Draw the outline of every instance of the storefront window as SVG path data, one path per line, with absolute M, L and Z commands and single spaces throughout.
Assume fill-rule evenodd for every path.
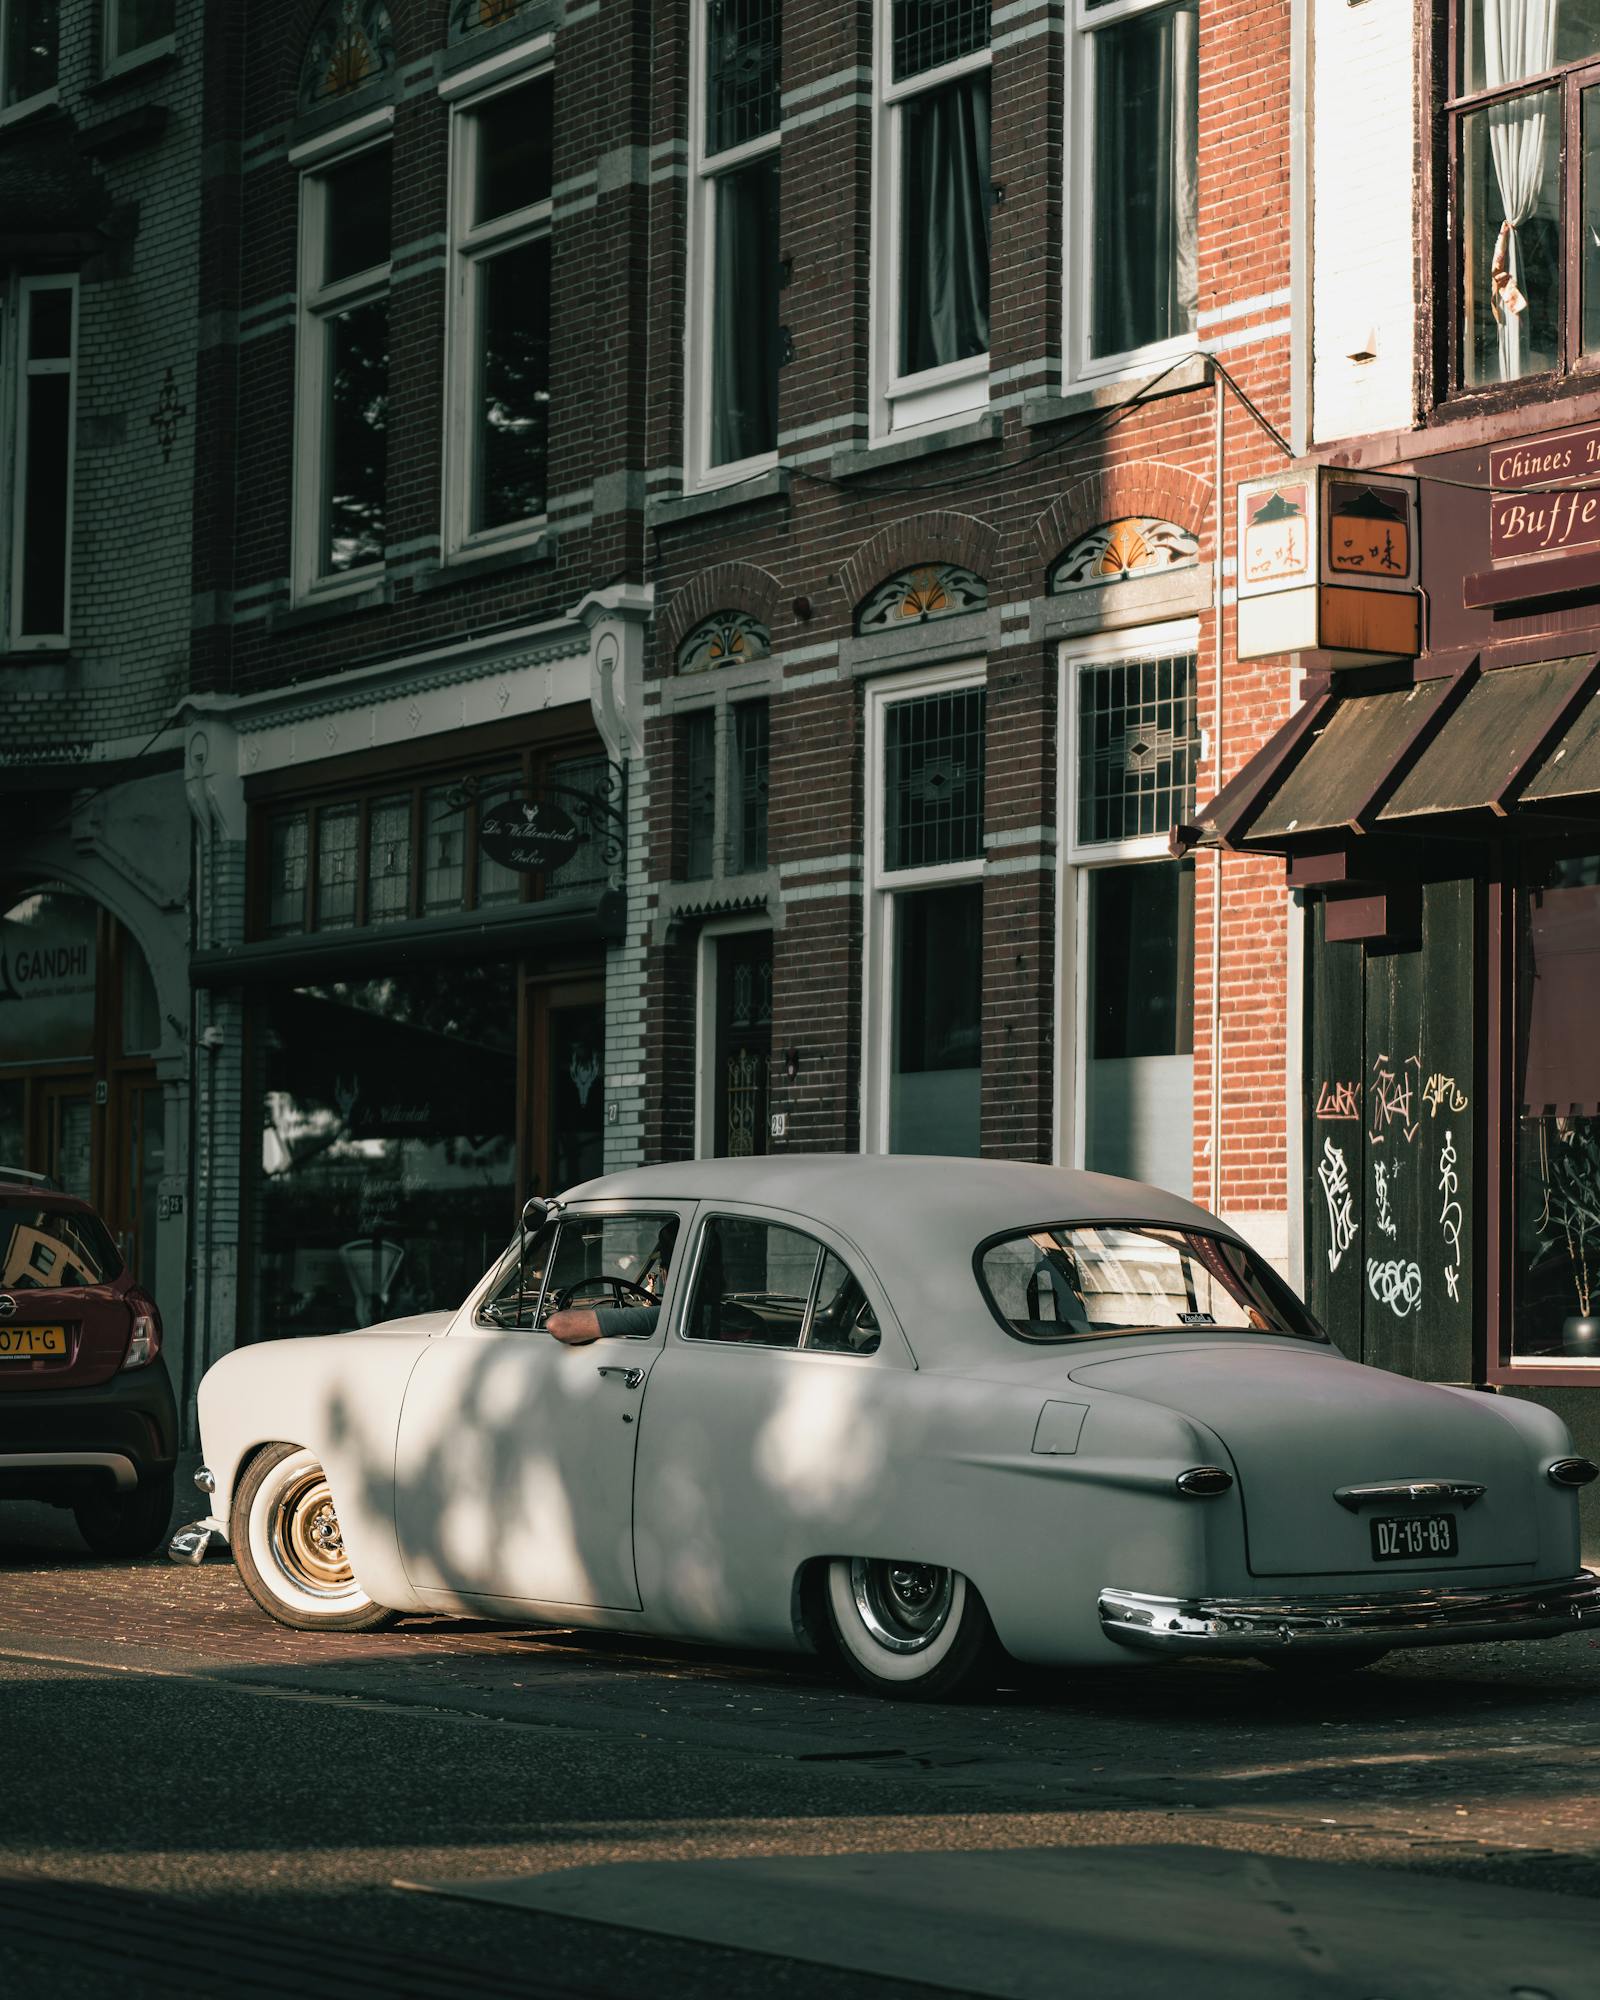
M 60 890 L 42 889 L 20 898 L 0 918 L 0 1063 L 60 1061 L 90 1057 L 93 1049 L 97 976 L 96 911 L 91 903 Z
M 256 1289 L 250 1313 L 254 1338 L 329 1332 L 418 1311 L 454 1308 L 503 1247 L 515 1223 L 516 974 L 509 962 L 457 963 L 366 981 L 280 989 L 263 1002 L 256 1021 L 261 1145 L 254 1215 Z
M 1516 1201 L 1516 1278 L 1513 1339 L 1514 1359 L 1600 1364 L 1600 1045 L 1593 1028 L 1596 981 L 1600 976 L 1600 854 L 1559 860 L 1525 893 L 1518 960 L 1522 1034 Z

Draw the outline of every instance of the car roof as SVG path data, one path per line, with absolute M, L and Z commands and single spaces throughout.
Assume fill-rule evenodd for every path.
M 50 1212 L 76 1213 L 98 1216 L 98 1212 L 90 1202 L 74 1194 L 33 1181 L 10 1180 L 0 1174 L 0 1199 L 21 1200 Z
M 741 1202 L 809 1217 L 859 1246 L 880 1276 L 921 1359 L 940 1326 L 951 1323 L 951 1303 L 959 1303 L 963 1320 L 974 1303 L 984 1310 L 984 1339 L 1000 1333 L 972 1290 L 951 1291 L 958 1271 L 970 1276 L 976 1247 L 992 1237 L 1054 1222 L 1145 1221 L 1235 1236 L 1234 1230 L 1186 1199 L 1133 1180 L 1024 1162 L 921 1155 L 868 1155 L 841 1153 L 696 1160 L 627 1169 L 567 1189 L 564 1200 Z

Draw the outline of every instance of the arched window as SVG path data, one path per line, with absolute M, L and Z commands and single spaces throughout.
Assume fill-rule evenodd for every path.
M 514 17 L 526 5 L 526 0 L 454 0 L 451 12 L 451 34 L 453 39 L 458 39 L 481 29 L 498 26 Z
M 747 613 L 726 610 L 717 612 L 693 628 L 679 647 L 677 669 L 680 674 L 694 673 L 735 664 L 748 664 L 767 659 L 771 651 L 769 630 Z
M 987 583 L 971 571 L 952 563 L 931 563 L 902 570 L 883 581 L 863 600 L 857 616 L 857 630 L 864 634 L 986 608 L 988 601 Z
M 1195 565 L 1198 560 L 1198 539 L 1173 522 L 1147 517 L 1126 517 L 1102 524 L 1077 539 L 1057 561 L 1050 575 L 1050 590 L 1064 592 L 1164 570 Z
M 381 0 L 329 0 L 312 31 L 301 68 L 297 100 L 299 111 L 306 112 L 346 96 L 393 66 L 395 58 L 393 30 L 388 8 Z

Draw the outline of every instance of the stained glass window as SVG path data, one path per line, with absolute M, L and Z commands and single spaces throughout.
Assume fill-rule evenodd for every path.
M 302 65 L 298 101 L 302 112 L 347 95 L 391 67 L 395 58 L 393 30 L 387 6 L 380 0 L 330 0 L 313 29 Z
M 893 0 L 893 70 L 896 81 L 923 73 L 990 45 L 990 0 Z
M 884 581 L 863 602 L 857 617 L 858 630 L 865 633 L 987 607 L 988 597 L 986 582 L 969 570 L 953 564 L 927 564 L 902 571 Z
M 281 935 L 304 928 L 308 851 L 308 815 L 303 811 L 276 816 L 269 825 L 268 839 L 267 934 Z
M 461 908 L 464 892 L 465 814 L 458 788 L 451 786 L 432 786 L 423 792 L 423 913 L 434 914 Z
M 714 710 L 703 710 L 685 719 L 683 731 L 683 769 L 687 808 L 684 877 L 689 880 L 708 879 L 714 872 L 716 789 Z
M 367 896 L 367 920 L 374 923 L 403 919 L 409 911 L 411 856 L 411 800 L 409 796 L 375 800 L 369 810 Z
M 983 688 L 967 688 L 890 704 L 885 710 L 884 867 L 890 870 L 933 866 L 982 858 L 984 802 L 985 696 Z
M 480 846 L 477 857 L 477 905 L 481 906 L 518 901 L 521 897 L 524 879 L 519 871 L 506 867 Z M 482 779 L 477 790 L 477 810 L 480 822 L 483 816 L 496 807 L 523 796 L 522 772 L 514 770 Z
M 1193 653 L 1081 666 L 1078 671 L 1078 841 L 1087 844 L 1161 835 L 1192 815 L 1198 743 L 1195 703 L 1195 658 Z
M 316 924 L 320 930 L 344 928 L 355 924 L 360 816 L 360 807 L 352 805 L 324 809 L 318 814 Z
M 1058 560 L 1051 574 L 1050 586 L 1053 591 L 1064 592 L 1172 568 L 1193 566 L 1198 560 L 1197 538 L 1169 521 L 1145 517 L 1125 517 L 1097 527 L 1076 540 Z
M 695 627 L 679 647 L 678 671 L 684 674 L 698 672 L 732 664 L 745 664 L 766 659 L 770 654 L 770 636 L 766 628 L 744 612 L 723 611 L 713 615 Z
M 778 0 L 709 0 L 706 11 L 706 151 L 721 152 L 776 129 L 779 121 L 782 11 Z
M 730 869 L 736 873 L 764 869 L 768 863 L 768 801 L 770 738 L 770 716 L 767 702 L 742 703 L 732 710 L 731 777 L 729 792 L 729 831 Z
M 451 17 L 451 35 L 457 38 L 488 28 L 496 27 L 514 18 L 527 0 L 455 0 Z

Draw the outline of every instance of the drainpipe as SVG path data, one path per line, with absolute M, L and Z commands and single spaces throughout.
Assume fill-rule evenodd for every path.
M 1213 590 L 1214 634 L 1214 676 L 1212 734 L 1214 793 L 1222 787 L 1224 635 L 1224 536 L 1225 502 L 1224 473 L 1225 386 L 1221 373 L 1214 370 L 1214 567 Z M 1220 847 L 1214 850 L 1210 955 L 1210 1112 L 1208 1205 L 1214 1214 L 1220 1212 L 1222 1123 L 1221 1112 L 1222 1066 L 1221 949 L 1223 853 Z

